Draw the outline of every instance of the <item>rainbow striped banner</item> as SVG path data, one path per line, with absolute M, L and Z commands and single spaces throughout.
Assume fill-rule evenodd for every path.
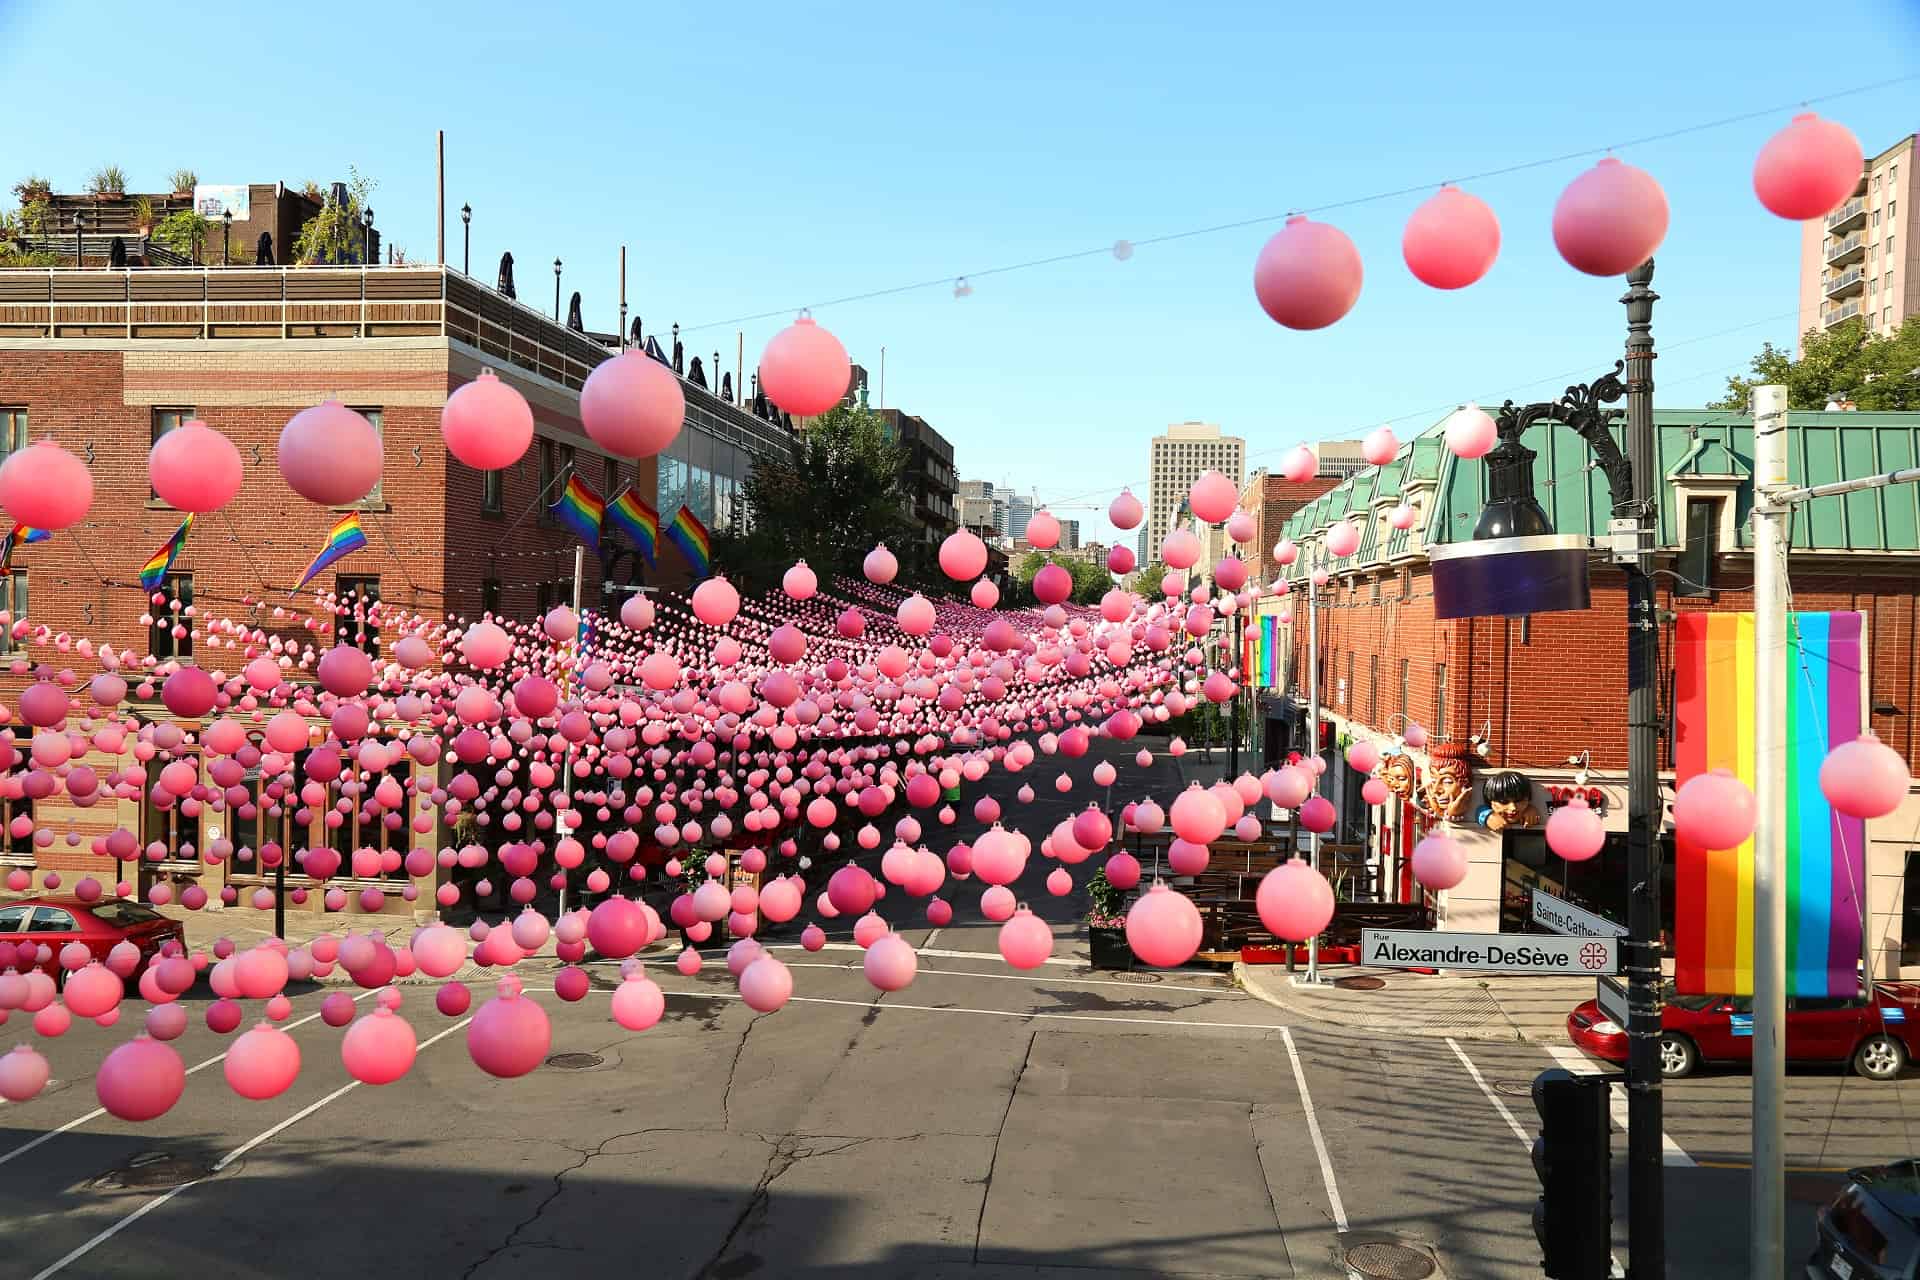
M 708 574 L 711 560 L 711 545 L 708 530 L 686 506 L 682 505 L 665 531 L 666 535 L 684 554 L 693 570 L 693 577 L 703 577 Z
M 171 568 L 189 533 L 194 521 L 193 513 L 189 513 L 161 547 L 149 558 L 140 571 L 139 578 L 143 589 L 150 592 L 158 589 L 164 582 L 167 573 Z
M 299 591 L 321 572 L 348 554 L 367 545 L 367 541 L 357 513 L 349 513 L 332 527 L 326 543 L 302 575 L 294 590 Z
M 1855 997 L 1863 948 L 1865 905 L 1865 821 L 1835 813 L 1818 787 L 1819 767 L 1831 748 L 1860 736 L 1865 719 L 1864 617 L 1863 613 L 1790 613 L 1787 643 L 1786 841 L 1783 884 L 1787 918 L 1787 995 Z M 1753 614 L 1683 613 L 1676 622 L 1675 747 L 1676 785 L 1713 768 L 1729 768 L 1751 788 L 1755 780 L 1755 663 Z M 1706 850 L 1680 838 L 1676 842 L 1675 979 L 1680 994 L 1752 994 L 1754 955 L 1753 840 L 1734 850 Z
M 556 520 L 574 531 L 593 553 L 599 555 L 601 530 L 606 503 L 576 475 L 570 475 L 560 496 L 548 509 Z
M 605 518 L 615 529 L 626 534 L 650 566 L 656 564 L 656 550 L 659 531 L 659 520 L 657 511 L 639 497 L 636 491 L 629 486 L 606 507 Z

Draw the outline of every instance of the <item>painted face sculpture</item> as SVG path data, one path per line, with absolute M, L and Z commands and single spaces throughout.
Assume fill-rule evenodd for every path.
M 1445 756 L 1432 759 L 1427 768 L 1425 791 L 1433 813 L 1450 821 L 1461 821 L 1466 818 L 1471 801 L 1473 787 L 1471 767 L 1465 759 L 1458 756 Z

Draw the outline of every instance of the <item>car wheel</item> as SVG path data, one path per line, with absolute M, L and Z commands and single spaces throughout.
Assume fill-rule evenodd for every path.
M 1661 1075 L 1665 1078 L 1682 1078 L 1691 1075 L 1699 1064 L 1699 1054 L 1696 1046 L 1687 1036 L 1676 1033 L 1663 1033 L 1660 1038 L 1659 1047 Z
M 1882 1033 L 1870 1037 L 1859 1046 L 1853 1057 L 1853 1068 L 1859 1075 L 1876 1080 L 1890 1080 L 1896 1078 L 1906 1066 L 1906 1051 L 1898 1040 Z

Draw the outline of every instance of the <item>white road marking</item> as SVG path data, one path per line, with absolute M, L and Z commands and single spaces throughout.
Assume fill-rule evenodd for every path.
M 1132 983 L 1113 980 L 1041 977 L 1036 975 L 988 973 L 972 971 L 952 971 L 921 968 L 916 971 L 921 975 L 956 976 L 979 979 L 1011 981 L 1055 985 L 1059 984 L 1117 986 L 1143 992 L 1175 991 L 1230 997 L 1240 994 L 1230 987 L 1206 988 L 1165 984 Z M 809 968 L 853 972 L 858 970 L 859 965 L 796 961 L 786 962 L 789 968 Z M 674 961 L 660 958 L 644 959 L 643 964 L 667 968 L 674 968 Z M 727 963 L 721 959 L 705 959 L 702 968 L 722 968 Z M 594 963 L 615 963 L 609 960 Z M 928 954 L 923 949 L 919 954 Z
M 221 1158 L 206 1177 L 183 1183 L 146 1202 L 36 1274 L 31 1280 L 48 1280 L 126 1228 L 180 1194 L 220 1172 L 261 1144 L 359 1086 L 360 1080 L 353 1080 L 254 1137 Z M 418 1045 L 422 1050 L 460 1030 L 473 1020 L 470 1016 Z
M 1575 1074 L 1600 1074 L 1590 1059 L 1578 1049 L 1563 1045 L 1550 1045 L 1546 1048 L 1557 1064 Z M 1624 1132 L 1628 1130 L 1629 1106 L 1624 1086 L 1616 1082 L 1609 1088 L 1609 1109 L 1613 1124 Z M 1696 1161 L 1663 1130 L 1661 1135 L 1663 1162 L 1666 1166 L 1687 1168 L 1696 1167 Z
M 56 1137 L 108 1113 L 104 1107 L 98 1107 L 84 1114 L 32 1139 L 0 1157 L 0 1167 Z M 185 1069 L 189 1077 L 225 1059 L 228 1054 L 224 1052 Z M 285 1030 L 289 1031 L 312 1022 L 322 1016 L 318 1011 L 286 1025 Z M 373 990 L 365 990 L 351 996 L 357 1002 L 374 994 Z
M 947 1006 L 928 1006 L 891 1002 L 876 1004 L 869 1001 L 793 996 L 789 1002 L 830 1005 L 887 1011 L 896 1010 L 967 1014 L 1027 1019 L 1107 1022 L 1180 1028 L 1222 1028 L 1268 1032 L 1286 1029 L 1272 1024 L 1219 1022 L 1195 1020 L 1013 1011 Z M 692 998 L 744 999 L 736 993 L 676 990 L 666 990 L 665 995 Z
M 1302 1065 L 1290 1030 L 1282 1026 L 1281 1033 L 1297 1082 L 1309 1135 L 1320 1166 L 1333 1220 L 1337 1231 L 1343 1234 L 1350 1229 L 1337 1186 L 1328 1151 L 1320 1129 Z
M 1504 1102 L 1488 1085 L 1477 1067 L 1454 1039 L 1449 1037 L 1445 1040 L 1472 1078 L 1521 1142 L 1531 1148 L 1532 1140 L 1527 1132 L 1516 1120 Z
M 1002 961 L 997 952 L 989 952 L 930 948 L 916 948 L 917 955 L 945 958 Z M 864 951 L 857 943 L 829 941 L 823 945 L 823 950 Z M 1078 960 L 1050 957 L 1042 963 L 1047 965 L 1076 968 L 1085 968 Z M 769 949 L 800 949 L 799 943 L 772 944 Z

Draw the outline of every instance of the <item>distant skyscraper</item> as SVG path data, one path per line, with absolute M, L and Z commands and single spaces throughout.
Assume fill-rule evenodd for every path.
M 1244 438 L 1223 436 L 1219 425 L 1190 422 L 1170 425 L 1166 432 L 1151 439 L 1149 509 L 1140 557 L 1144 563 L 1148 549 L 1159 550 L 1196 478 L 1208 470 L 1220 470 L 1238 490 L 1243 484 L 1246 447 Z
M 1059 522 L 1061 530 L 1059 545 L 1060 549 L 1069 551 L 1076 550 L 1080 547 L 1080 523 L 1078 519 L 1061 519 Z
M 960 526 L 971 529 L 990 528 L 997 534 L 1001 531 L 993 485 L 989 482 L 976 480 L 960 481 L 958 501 Z
M 1318 459 L 1317 475 L 1343 478 L 1359 473 L 1369 465 L 1364 458 L 1362 441 L 1326 441 L 1313 446 Z
M 1003 535 L 1015 539 L 1024 538 L 1027 525 L 1035 512 L 1035 501 L 1033 496 L 1014 493 L 1007 497 L 1007 524 Z
M 1914 198 L 1915 170 L 1920 164 L 1920 138 L 1910 134 L 1876 156 L 1868 157 L 1852 196 L 1824 218 L 1803 221 L 1799 299 L 1799 332 L 1823 332 L 1858 316 L 1868 333 L 1885 335 L 1896 331 L 1907 318 L 1920 312 L 1920 202 Z

